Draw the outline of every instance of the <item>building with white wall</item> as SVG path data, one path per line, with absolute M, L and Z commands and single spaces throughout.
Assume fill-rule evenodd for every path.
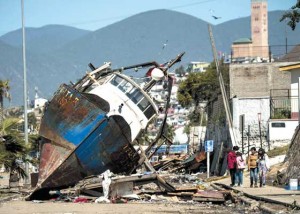
M 294 63 L 286 65 L 284 65 L 280 67 L 280 71 L 285 72 L 290 72 L 291 74 L 290 92 L 291 102 L 291 119 L 298 119 L 299 117 L 298 96 L 299 98 L 298 90 L 299 92 L 298 87 L 300 80 L 300 63 L 298 62 L 299 63 Z
M 250 126 L 250 133 L 251 143 L 260 146 L 260 134 L 262 137 L 263 145 L 266 149 L 271 148 L 280 142 L 286 143 L 290 142 L 297 124 L 292 116 L 284 120 L 273 112 L 279 112 L 291 107 L 292 103 L 290 98 L 292 89 L 295 89 L 295 81 L 300 75 L 300 69 L 297 71 L 298 67 L 291 67 L 292 63 L 284 63 L 280 63 L 246 64 L 230 64 L 230 97 L 232 101 L 233 124 L 235 132 L 241 142 L 240 121 L 240 116 L 244 115 L 245 121 L 244 132 L 244 137 L 246 137 L 248 126 Z M 294 70 L 290 72 L 286 68 L 293 68 Z M 289 96 L 283 95 L 283 92 L 289 94 Z
M 208 67 L 211 64 L 207 62 L 190 62 L 188 65 L 187 71 L 188 70 L 190 72 L 205 72 Z

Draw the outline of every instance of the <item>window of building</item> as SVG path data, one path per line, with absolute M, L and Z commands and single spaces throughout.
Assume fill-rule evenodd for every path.
M 254 27 L 254 33 L 259 33 L 260 31 L 259 27 Z
M 270 125 L 274 128 L 285 128 L 286 127 L 285 123 L 281 122 L 275 122 Z

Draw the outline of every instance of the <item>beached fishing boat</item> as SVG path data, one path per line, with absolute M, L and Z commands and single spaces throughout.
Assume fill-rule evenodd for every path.
M 162 67 L 157 62 L 152 62 L 135 65 L 112 70 L 109 63 L 106 64 L 96 69 L 91 64 L 92 71 L 88 73 L 75 84 L 68 85 L 64 84 L 56 91 L 52 99 L 46 107 L 41 123 L 39 135 L 42 137 L 42 145 L 39 170 L 38 182 L 36 188 L 28 199 L 39 198 L 50 190 L 63 188 L 75 185 L 79 181 L 88 176 L 101 174 L 108 169 L 115 173 L 131 174 L 143 160 L 138 151 L 134 149 L 132 143 L 155 117 L 158 115 L 158 107 L 154 101 L 148 93 L 151 88 L 155 85 L 157 81 L 164 79 L 170 79 L 167 70 L 174 64 L 181 60 L 182 53 L 175 58 Z M 148 73 L 150 80 L 142 87 L 131 78 L 123 74 L 123 70 L 134 69 L 136 70 L 141 68 L 150 68 Z

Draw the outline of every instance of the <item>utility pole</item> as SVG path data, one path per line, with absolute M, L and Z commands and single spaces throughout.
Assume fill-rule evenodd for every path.
M 248 125 L 248 130 L 247 134 L 248 140 L 248 158 L 250 154 L 250 125 Z
M 262 148 L 263 147 L 262 142 L 261 126 L 261 113 L 258 113 L 258 119 L 259 129 L 260 143 L 260 148 Z
M 287 55 L 287 18 L 285 18 L 285 52 Z
M 242 136 L 241 137 L 242 148 L 242 152 L 244 155 L 244 129 L 245 119 L 245 115 L 243 114 L 244 115 L 240 115 L 239 122 L 240 120 L 240 131 Z
M 217 53 L 214 40 L 212 31 L 211 26 L 212 25 L 208 24 L 209 35 L 210 37 L 212 49 L 213 54 L 216 66 L 217 71 L 217 75 L 218 77 L 222 95 L 224 105 L 226 114 L 227 121 L 229 126 L 229 130 L 232 143 L 233 147 L 237 145 L 237 141 L 234 133 L 233 126 L 233 122 L 228 99 L 226 92 L 224 83 L 222 75 L 219 69 L 219 63 L 217 55 Z
M 25 144 L 28 145 L 28 124 L 27 105 L 27 83 L 26 64 L 26 56 L 25 37 L 24 18 L 24 0 L 21 0 L 22 21 L 22 34 L 23 52 L 23 74 L 24 94 L 24 132 Z M 26 161 L 25 164 L 25 171 L 26 175 L 25 180 L 25 184 L 28 185 L 29 183 L 29 172 L 28 161 Z
M 300 76 L 298 79 L 298 126 L 300 123 Z

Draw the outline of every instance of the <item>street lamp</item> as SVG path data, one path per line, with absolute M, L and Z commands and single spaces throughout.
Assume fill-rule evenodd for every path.
M 260 148 L 262 148 L 262 142 L 261 129 L 261 113 L 258 113 L 258 120 L 259 128 L 260 142 Z
M 21 4 L 22 22 L 22 35 L 23 53 L 23 74 L 24 94 L 24 132 L 25 144 L 28 145 L 28 124 L 27 105 L 27 82 L 26 63 L 26 55 L 25 40 L 25 36 L 24 17 L 24 0 L 21 0 Z M 25 164 L 25 172 L 27 176 L 25 178 L 25 185 L 29 185 L 29 176 L 28 161 L 26 161 Z

